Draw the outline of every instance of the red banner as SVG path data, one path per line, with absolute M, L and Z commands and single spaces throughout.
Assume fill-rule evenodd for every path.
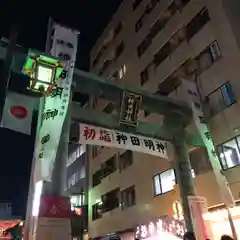
M 55 196 L 42 196 L 41 199 L 39 213 L 39 217 L 54 218 L 59 218 L 70 219 L 71 217 L 71 210 L 70 199 L 69 197 Z

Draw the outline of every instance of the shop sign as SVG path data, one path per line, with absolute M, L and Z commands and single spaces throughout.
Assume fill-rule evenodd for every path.
M 186 229 L 184 221 L 179 221 L 170 216 L 165 216 L 167 217 L 158 218 L 157 220 L 149 222 L 148 224 L 144 224 L 137 226 L 136 230 L 135 231 L 135 239 L 145 239 L 147 238 L 156 236 L 161 238 L 161 234 L 163 237 L 164 233 L 167 233 L 176 237 L 179 237 L 181 240 L 186 230 Z

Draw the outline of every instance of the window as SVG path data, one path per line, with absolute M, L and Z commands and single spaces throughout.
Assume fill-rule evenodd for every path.
M 133 163 L 133 156 L 132 151 L 128 150 L 127 151 L 120 155 L 119 158 L 119 166 L 120 170 L 123 170 L 128 167 L 132 165 Z
M 117 189 L 115 189 L 109 192 L 102 196 L 102 212 L 107 212 L 119 207 L 120 190 L 118 187 Z
M 125 75 L 126 73 L 126 65 L 125 64 L 119 69 L 118 73 L 120 81 Z
M 217 151 L 219 155 L 221 164 L 223 169 L 225 170 L 229 168 L 236 167 L 234 166 L 240 165 L 240 160 L 239 147 L 239 143 L 240 137 L 236 138 L 235 138 L 217 147 Z
M 137 32 L 142 28 L 143 24 L 146 20 L 146 18 L 151 12 L 155 7 L 159 0 L 150 0 L 148 4 L 147 4 L 144 12 L 138 20 L 135 25 L 135 32 Z
M 137 10 L 136 9 L 142 1 L 143 0 L 134 0 L 132 6 L 133 11 Z
M 72 187 L 73 186 L 78 182 L 79 178 L 78 174 L 79 176 L 78 169 L 76 172 L 71 175 L 68 179 L 68 188 Z
M 206 23 L 210 21 L 210 19 L 208 11 L 206 8 L 204 8 L 196 15 L 186 27 L 186 29 L 187 39 L 190 40 L 195 34 L 199 32 Z
M 219 46 L 217 42 L 218 41 L 215 41 L 209 46 L 212 57 L 214 61 L 218 60 L 221 56 L 221 54 Z
M 103 164 L 102 167 L 103 178 L 109 175 L 115 171 L 116 171 L 117 167 L 116 169 L 116 156 L 114 156 L 112 157 Z
M 78 147 L 76 151 L 68 158 L 66 166 L 68 167 L 70 165 L 77 160 L 80 156 L 86 152 L 86 145 L 80 145 L 82 146 Z
M 130 187 L 121 192 L 121 199 L 122 209 L 128 208 L 136 204 L 136 198 L 135 187 L 133 186 Z
M 212 44 L 207 47 L 204 51 L 199 54 L 195 59 L 197 63 L 197 70 L 198 74 L 200 74 L 205 70 L 209 68 L 213 63 L 221 58 L 221 54 L 220 49 L 216 40 Z
M 231 83 L 227 82 L 227 83 L 223 85 L 217 89 L 207 97 L 207 101 L 210 109 L 210 115 L 212 116 L 222 111 L 236 102 L 235 94 L 234 94 Z
M 154 56 L 154 62 L 156 68 L 158 66 L 170 55 L 171 51 L 171 46 L 169 42 L 167 42 Z
M 164 44 L 162 48 L 154 55 L 154 61 L 155 67 L 156 67 L 162 63 L 184 40 L 185 38 L 185 30 L 182 28 L 181 28 L 174 34 L 168 42 Z
M 170 169 L 166 171 L 159 174 L 155 176 L 154 177 L 154 186 L 155 196 L 168 192 L 172 190 L 173 190 L 175 183 L 175 174 L 173 169 Z
M 141 85 L 142 86 L 147 82 L 149 78 L 148 71 L 148 67 L 146 68 L 140 73 L 140 77 Z
M 146 50 L 151 44 L 152 43 L 152 39 L 149 33 L 142 42 L 137 48 L 137 51 L 138 57 L 141 57 Z
M 92 187 L 94 187 L 100 184 L 101 183 L 102 175 L 102 169 L 100 169 L 94 173 L 92 179 Z
M 102 202 L 99 202 L 97 203 L 92 206 L 92 220 L 96 220 L 102 217 Z
M 165 26 L 172 17 L 178 10 L 179 8 L 177 4 L 173 1 L 170 6 L 166 9 L 150 28 L 150 31 L 146 38 L 143 41 L 138 47 L 137 51 L 139 58 L 144 53 L 151 44 L 154 38 Z M 143 23 L 143 19 L 144 15 L 136 22 L 135 27 L 135 31 L 137 32 L 142 27 Z M 185 7 L 185 5 L 182 5 L 182 7 Z M 158 1 L 153 1 L 156 2 Z
M 102 66 L 99 71 L 99 74 L 100 76 L 104 74 L 104 73 L 110 65 L 111 64 L 111 60 L 106 60 Z
M 157 196 L 161 194 L 163 194 L 173 190 L 177 180 L 176 179 L 175 173 L 174 169 L 171 169 L 167 170 L 154 176 L 153 179 L 154 191 L 154 195 Z M 195 172 L 193 168 L 192 171 L 192 177 L 195 178 Z
M 116 59 L 120 56 L 124 49 L 124 42 L 121 42 L 118 46 L 115 51 L 115 59 Z
M 135 31 L 136 33 L 142 28 L 143 24 L 143 16 L 141 16 L 137 21 L 135 24 Z
M 116 27 L 114 30 L 114 39 L 121 31 L 122 27 L 122 23 L 120 22 Z

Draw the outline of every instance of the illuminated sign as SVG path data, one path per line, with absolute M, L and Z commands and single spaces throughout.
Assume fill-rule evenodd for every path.
M 166 216 L 158 219 L 147 224 L 138 225 L 135 231 L 135 238 L 138 239 L 145 239 L 149 237 L 157 236 L 159 237 L 163 236 L 164 233 L 168 233 L 181 239 L 186 231 L 185 225 L 184 221 L 179 221 L 170 216 Z

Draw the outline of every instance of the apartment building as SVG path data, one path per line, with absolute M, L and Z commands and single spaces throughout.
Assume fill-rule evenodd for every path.
M 240 36 L 237 27 L 240 21 L 238 4 L 238 0 L 124 0 L 93 48 L 91 54 L 91 71 L 101 76 L 133 86 L 140 87 L 153 93 L 184 100 L 184 96 L 180 95 L 181 85 L 180 78 L 185 78 L 196 82 L 199 89 L 204 106 L 204 111 L 211 129 L 223 172 L 227 178 L 235 199 L 238 200 L 240 196 L 240 169 L 240 109 L 239 105 L 240 85 L 239 79 L 240 73 Z M 90 171 L 89 176 L 89 238 L 119 238 L 134 239 L 136 227 L 142 224 L 146 224 L 161 216 L 168 215 L 173 215 L 173 204 L 180 201 L 179 190 L 176 180 L 171 159 L 167 161 L 157 157 L 139 153 L 104 147 L 92 146 L 89 156 Z M 222 204 L 216 182 L 205 149 L 191 149 L 189 153 L 195 182 L 198 194 L 206 197 L 210 208 Z M 92 107 L 97 111 L 103 111 L 110 114 L 115 114 L 118 106 L 96 98 L 92 98 Z M 140 119 L 144 121 L 161 124 L 162 117 L 148 112 L 141 112 Z M 190 126 L 187 131 L 196 131 Z
M 76 239 L 83 239 L 83 234 L 88 228 L 88 195 L 87 196 L 88 188 L 88 173 L 87 154 L 86 152 L 87 150 L 85 145 L 80 145 L 72 142 L 77 142 L 78 124 L 72 122 L 70 130 L 70 141 L 68 149 L 68 158 L 66 162 L 66 186 L 65 190 L 66 190 L 68 196 L 70 196 L 72 215 L 72 236 Z

